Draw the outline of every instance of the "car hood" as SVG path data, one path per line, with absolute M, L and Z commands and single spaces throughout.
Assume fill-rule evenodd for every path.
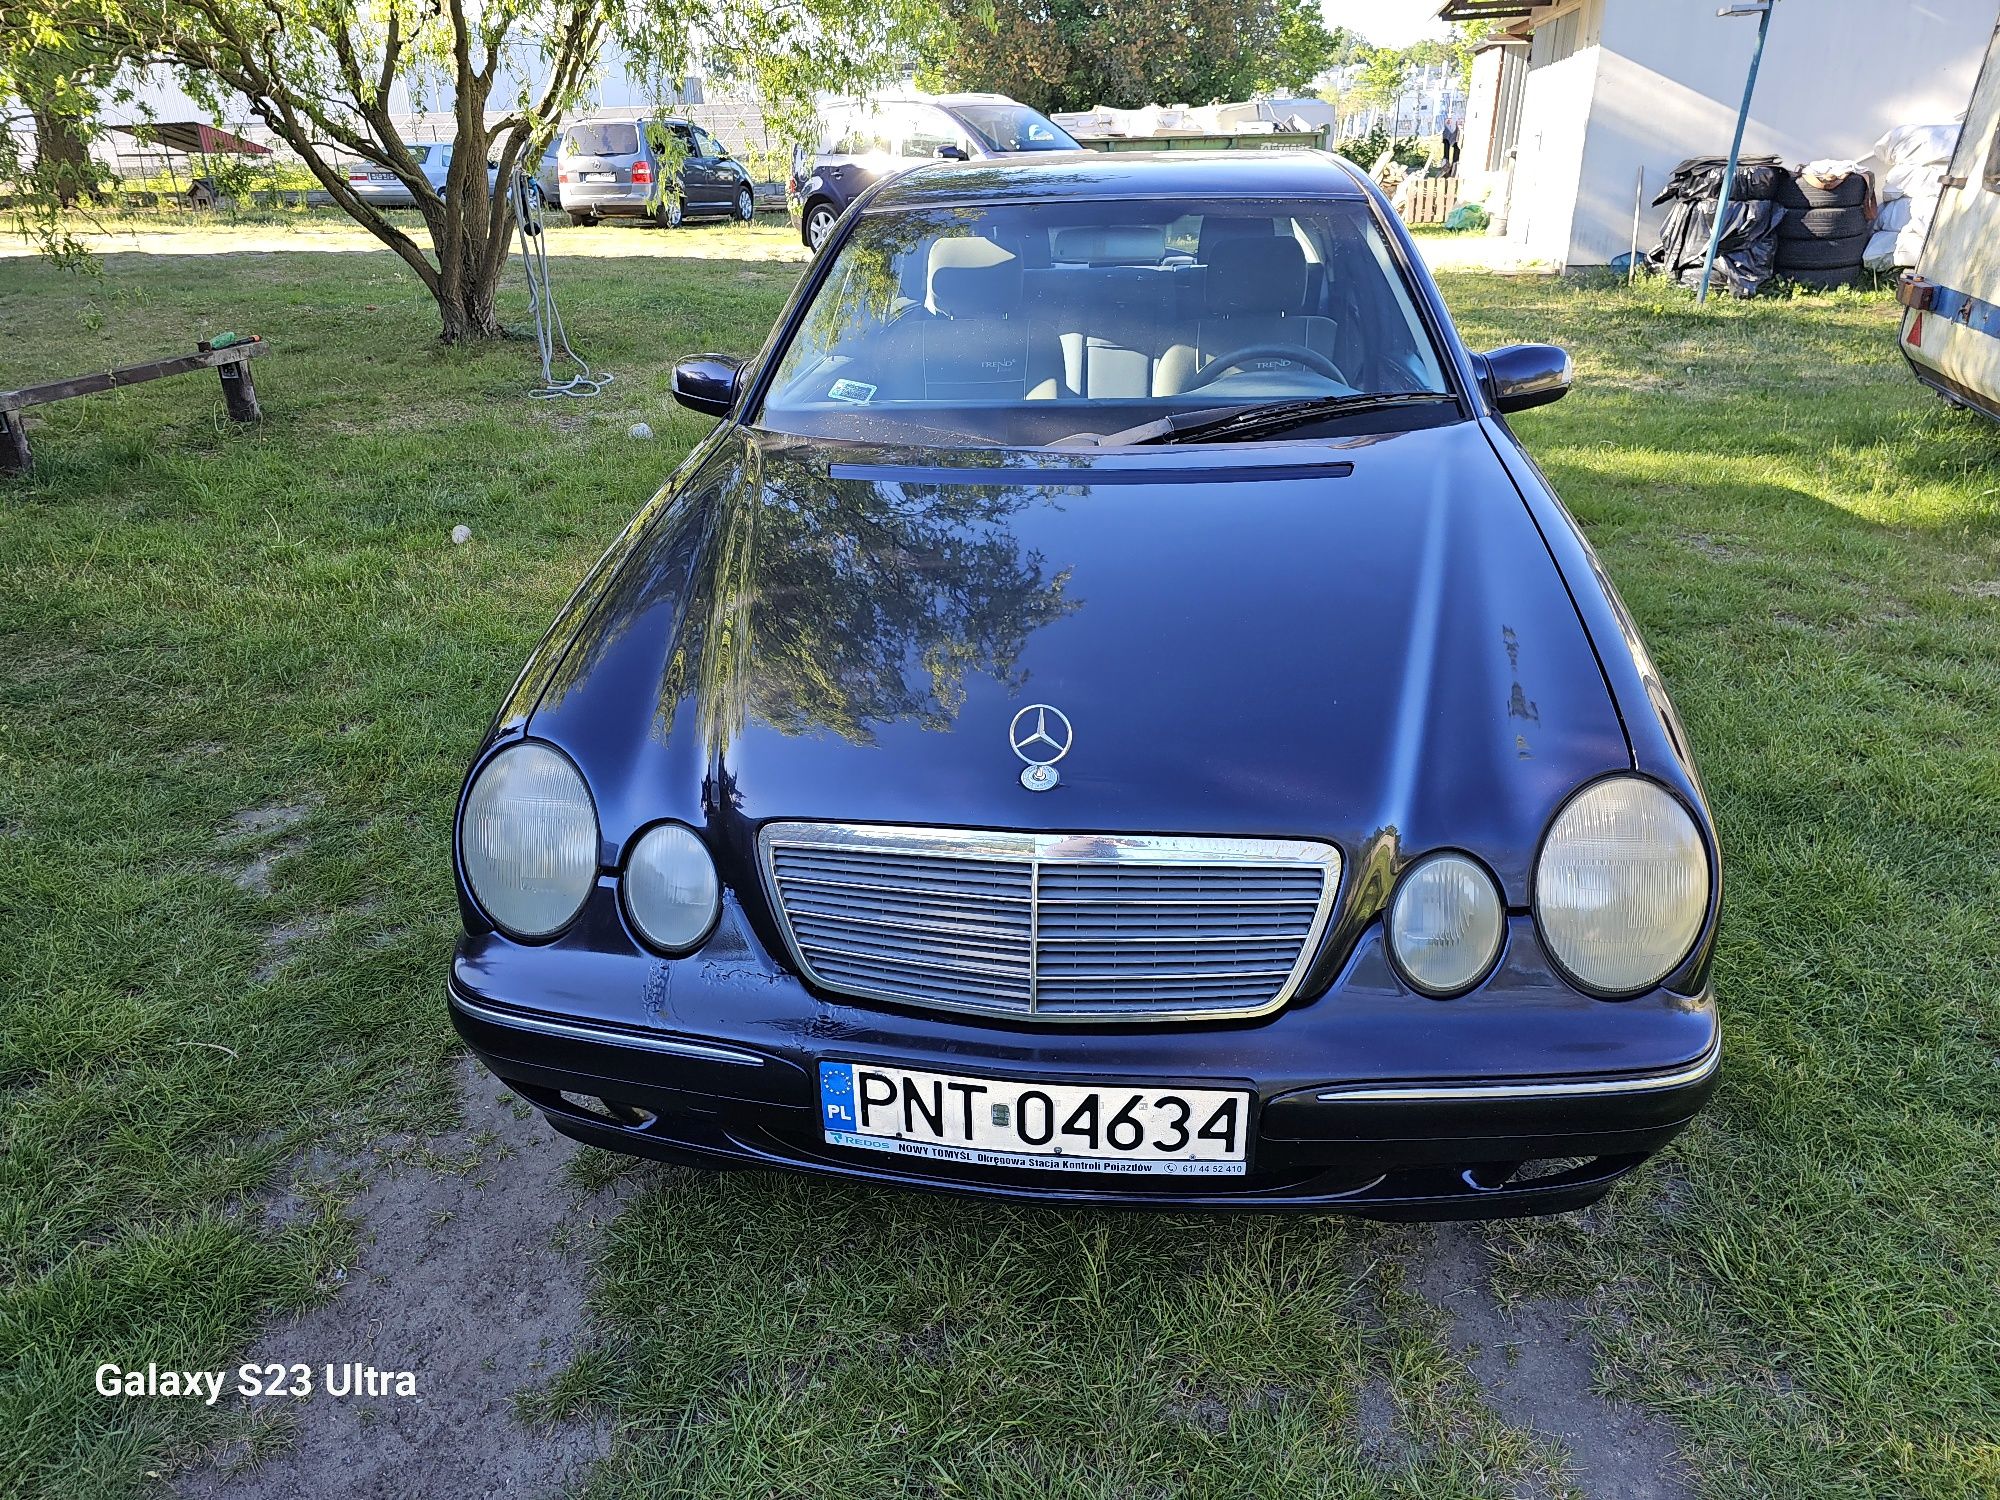
M 645 823 L 668 816 L 748 831 L 769 818 L 1028 829 L 1321 837 L 1347 847 L 1466 848 L 1488 861 L 1521 905 L 1535 846 L 1557 804 L 1583 780 L 1632 764 L 1621 722 L 1562 576 L 1484 431 L 1468 422 L 1327 444 L 1085 451 L 907 449 L 726 431 L 640 515 L 580 594 L 517 698 L 533 701 L 532 731 L 568 748 L 591 779 L 609 852 Z M 1009 729 L 1025 706 L 1056 706 L 1074 729 L 1053 791 L 1027 791 Z

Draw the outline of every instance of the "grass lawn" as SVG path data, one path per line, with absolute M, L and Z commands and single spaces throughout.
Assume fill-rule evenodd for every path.
M 0 498 L 0 1495 L 143 1495 L 218 1436 L 217 1413 L 95 1395 L 98 1362 L 233 1367 L 260 1326 L 329 1295 L 354 1245 L 341 1179 L 277 1222 L 260 1207 L 300 1160 L 346 1159 L 449 1118 L 454 1047 L 440 992 L 452 931 L 448 819 L 465 758 L 524 656 L 576 579 L 706 426 L 664 399 L 673 355 L 758 344 L 798 270 L 788 229 L 555 231 L 557 287 L 578 349 L 618 378 L 597 401 L 532 402 L 532 345 L 440 352 L 421 288 L 346 232 L 228 234 L 150 238 L 81 280 L 22 257 L 0 261 L 0 387 L 177 350 L 223 328 L 265 333 L 260 430 L 230 431 L 213 380 L 192 376 L 42 409 L 35 475 Z M 1693 308 L 1684 294 L 1462 274 L 1445 290 L 1474 346 L 1548 337 L 1578 355 L 1577 393 L 1518 427 L 1588 531 L 1644 628 L 1692 732 L 1725 842 L 1724 1088 L 1679 1146 L 1593 1212 L 1478 1234 L 1501 1303 L 1551 1309 L 1594 1340 L 1601 1388 L 1672 1418 L 1702 1496 L 1959 1497 L 2000 1494 L 2000 428 L 1943 409 L 1903 373 L 1884 297 Z M 1589 1464 L 1495 1408 L 1439 1294 L 1440 1234 L 1343 1222 L 1027 1212 L 752 1174 L 706 1179 L 591 1157 L 592 1175 L 638 1174 L 594 1261 L 599 1340 L 535 1405 L 609 1417 L 615 1440 L 591 1495 L 1477 1496 L 1559 1492 Z

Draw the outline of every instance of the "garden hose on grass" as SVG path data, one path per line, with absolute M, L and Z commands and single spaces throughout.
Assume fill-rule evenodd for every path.
M 519 167 L 514 168 L 509 192 L 522 246 L 523 261 L 541 361 L 543 384 L 529 393 L 536 399 L 597 396 L 615 377 L 609 373 L 595 371 L 570 347 L 549 279 L 545 236 L 540 211 L 544 199 L 538 182 Z M 557 351 L 576 365 L 580 373 L 566 380 L 557 380 L 552 369 Z

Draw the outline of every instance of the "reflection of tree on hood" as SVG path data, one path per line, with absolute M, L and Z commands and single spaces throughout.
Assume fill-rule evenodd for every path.
M 1069 573 L 1049 575 L 1040 553 L 1022 553 L 1007 520 L 1029 504 L 1048 503 L 1050 491 L 1032 484 L 943 490 L 832 479 L 825 458 L 768 460 L 753 448 L 714 493 L 673 501 L 627 540 L 597 619 L 608 622 L 601 634 L 586 634 L 553 671 L 546 701 L 555 704 L 582 682 L 619 636 L 664 604 L 680 625 L 663 666 L 654 730 L 664 740 L 684 698 L 695 695 L 703 734 L 716 746 L 752 718 L 787 734 L 830 732 L 857 744 L 872 743 L 879 725 L 912 720 L 934 730 L 952 727 L 970 674 L 985 673 L 1011 689 L 1020 687 L 1019 657 L 1031 633 L 1080 606 L 1065 596 Z
M 1023 502 L 1020 491 L 984 491 L 973 495 L 912 497 L 891 487 L 854 484 L 837 491 L 815 482 L 810 496 L 790 486 L 769 494 L 749 519 L 762 563 L 746 633 L 756 661 L 745 707 L 754 717 L 787 734 L 830 730 L 858 744 L 873 741 L 875 724 L 913 719 L 929 729 L 949 730 L 964 699 L 967 673 L 985 672 L 1009 687 L 1019 686 L 1018 660 L 1028 635 L 1076 607 L 1064 597 L 1068 572 L 1046 580 L 1040 554 L 1023 555 L 1002 521 Z

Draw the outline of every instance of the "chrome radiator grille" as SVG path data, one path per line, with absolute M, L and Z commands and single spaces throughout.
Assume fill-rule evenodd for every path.
M 1340 856 L 1332 845 L 1307 841 L 1014 833 L 781 822 L 764 828 L 760 845 L 767 888 L 801 972 L 826 989 L 860 997 L 1053 1021 L 1245 1016 L 1274 1010 L 1294 993 L 1326 927 L 1339 883 Z

